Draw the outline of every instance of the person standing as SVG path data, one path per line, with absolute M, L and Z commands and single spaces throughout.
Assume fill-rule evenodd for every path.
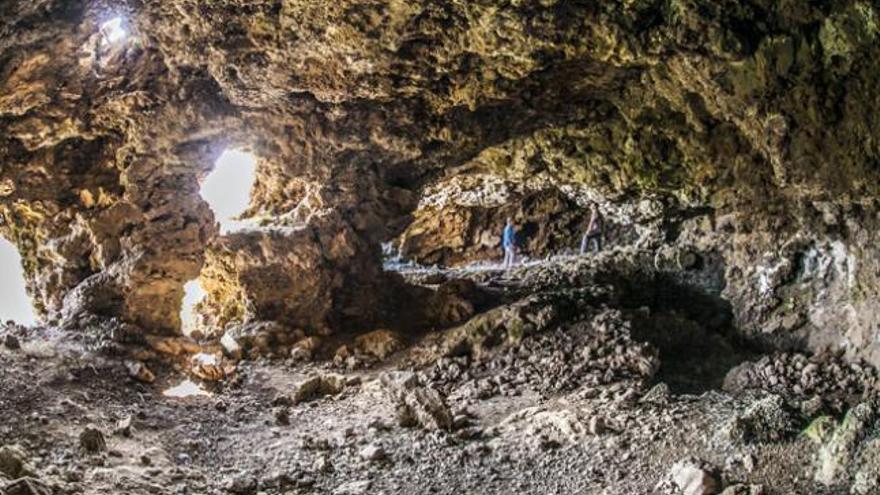
M 581 242 L 580 251 L 581 255 L 585 254 L 590 247 L 594 247 L 593 251 L 597 253 L 601 251 L 603 238 L 603 219 L 595 204 L 591 206 L 591 216 L 589 225 L 586 232 L 583 237 Z
M 516 258 L 516 231 L 511 218 L 508 216 L 502 235 L 502 244 L 504 251 L 504 269 L 506 270 L 510 268 L 515 264 Z

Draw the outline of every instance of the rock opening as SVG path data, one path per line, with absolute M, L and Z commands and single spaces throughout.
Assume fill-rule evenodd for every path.
M 0 289 L 0 321 L 12 320 L 19 324 L 30 325 L 37 323 L 37 318 L 29 296 L 27 293 L 21 257 L 14 245 L 5 239 L 0 239 Z
M 257 158 L 251 153 L 243 150 L 230 149 L 225 151 L 217 160 L 214 168 L 201 184 L 200 194 L 214 212 L 216 220 L 220 223 L 221 234 L 226 234 L 247 227 L 251 223 L 239 218 L 246 210 L 250 202 L 251 192 L 256 179 Z

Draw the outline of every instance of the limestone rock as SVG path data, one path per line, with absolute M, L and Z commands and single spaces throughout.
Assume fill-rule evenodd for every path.
M 374 462 L 380 461 L 385 459 L 387 454 L 380 446 L 374 445 L 369 445 L 360 450 L 359 457 L 364 460 Z
M 848 412 L 829 440 L 819 450 L 815 476 L 816 481 L 828 485 L 833 485 L 839 482 L 850 470 L 860 443 L 872 428 L 877 416 L 874 407 L 867 403 L 860 403 Z
M 671 469 L 670 474 L 674 482 L 684 495 L 710 495 L 716 493 L 719 488 L 719 483 L 716 477 L 704 468 L 701 463 L 694 460 L 689 459 L 677 462 Z
M 298 404 L 304 402 L 321 398 L 330 395 L 336 395 L 342 392 L 345 387 L 345 377 L 335 374 L 322 374 L 313 376 L 298 384 L 293 392 L 292 397 L 294 404 Z
M 355 338 L 355 348 L 356 352 L 382 360 L 403 348 L 403 344 L 397 334 L 388 330 L 377 330 Z
M 398 420 L 402 427 L 417 424 L 428 430 L 451 430 L 454 424 L 452 412 L 439 392 L 429 387 L 424 386 L 416 374 L 409 372 L 389 372 L 381 375 L 380 380 L 388 397 L 391 399 L 398 411 Z

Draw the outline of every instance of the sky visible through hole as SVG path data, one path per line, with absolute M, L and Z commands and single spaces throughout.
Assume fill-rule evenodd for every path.
M 31 325 L 36 324 L 36 317 L 29 297 L 26 292 L 24 274 L 19 253 L 13 244 L 4 239 L 0 239 L 0 321 L 13 320 L 20 324 Z
M 237 150 L 227 150 L 218 159 L 214 169 L 203 182 L 201 188 L 201 196 L 209 204 L 221 226 L 221 233 L 225 234 L 243 225 L 234 219 L 245 211 L 249 203 L 251 190 L 255 181 L 256 159 L 252 154 Z
M 238 150 L 227 150 L 218 159 L 213 170 L 202 183 L 200 192 L 202 197 L 209 205 L 214 213 L 216 219 L 220 224 L 221 234 L 225 234 L 246 226 L 246 222 L 234 220 L 245 211 L 249 203 L 251 190 L 255 182 L 256 158 L 252 154 Z M 184 286 L 185 293 L 181 313 L 182 331 L 188 335 L 196 328 L 197 317 L 194 308 L 206 295 L 197 278 Z

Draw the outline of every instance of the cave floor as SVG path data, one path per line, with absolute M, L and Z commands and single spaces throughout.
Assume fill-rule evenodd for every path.
M 692 456 L 723 467 L 725 480 L 763 484 L 777 493 L 825 493 L 810 481 L 814 446 L 801 435 L 785 442 L 734 449 L 720 449 L 712 439 L 722 423 L 757 399 L 708 392 L 699 396 L 672 396 L 653 403 L 620 399 L 620 383 L 593 390 L 593 399 L 578 393 L 553 395 L 532 393 L 450 405 L 467 409 L 474 419 L 468 435 L 398 428 L 393 409 L 378 390 L 374 372 L 346 374 L 352 384 L 339 395 L 290 407 L 289 425 L 278 424 L 279 403 L 314 366 L 296 369 L 270 362 L 243 365 L 236 381 L 214 391 L 212 396 L 172 399 L 161 396 L 162 386 L 133 385 L 115 362 L 88 359 L 72 350 L 49 352 L 45 349 L 0 354 L 4 372 L 0 378 L 0 444 L 22 445 L 43 481 L 55 487 L 55 493 L 206 493 L 593 493 L 600 494 L 674 493 L 665 477 L 675 461 Z M 88 455 L 79 448 L 78 435 L 91 424 L 107 434 L 107 451 Z M 591 432 L 588 417 L 604 417 L 607 431 Z M 363 459 L 365 447 L 379 447 L 385 454 L 377 461 Z M 131 418 L 130 432 L 112 433 L 125 418 Z M 181 379 L 172 373 L 159 378 L 166 385 Z

